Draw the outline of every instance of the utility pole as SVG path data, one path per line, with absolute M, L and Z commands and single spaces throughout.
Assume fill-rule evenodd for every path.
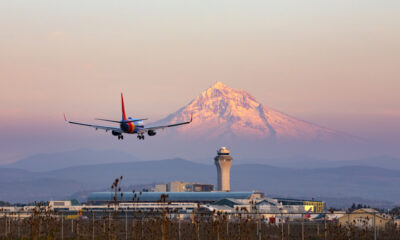
M 95 238 L 95 222 L 94 213 L 92 210 L 92 239 L 94 240 Z
M 376 213 L 374 213 L 374 219 L 373 223 L 374 227 L 373 225 L 374 229 L 374 240 L 378 239 L 377 238 L 377 233 L 376 229 L 377 231 L 376 226 Z
M 324 240 L 327 240 L 327 226 L 326 219 L 327 221 L 326 217 L 326 214 L 325 212 L 324 219 Z
M 306 239 L 305 238 L 304 233 L 304 214 L 302 214 L 302 240 Z
M 61 213 L 61 239 L 63 240 L 63 234 L 64 236 L 63 231 L 63 213 Z
M 127 215 L 127 211 L 125 211 L 125 231 L 126 235 L 125 233 L 126 236 L 126 240 L 128 240 L 128 230 Z

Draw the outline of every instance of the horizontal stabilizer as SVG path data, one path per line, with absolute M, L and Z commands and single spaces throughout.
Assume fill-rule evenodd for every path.
M 120 121 L 114 120 L 102 119 L 96 118 L 96 120 L 111 122 L 117 123 L 121 123 L 126 122 L 124 123 L 129 122 L 136 122 L 146 120 L 148 120 L 148 118 L 140 119 L 126 120 Z

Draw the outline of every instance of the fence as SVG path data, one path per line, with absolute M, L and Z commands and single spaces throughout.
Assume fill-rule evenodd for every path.
M 353 239 L 400 239 L 399 229 L 392 218 L 383 224 L 378 224 L 376 213 L 354 214 L 345 215 L 345 222 L 331 219 L 328 213 L 322 214 L 316 219 L 311 220 L 306 218 L 310 214 L 271 213 L 270 216 L 276 216 L 276 218 L 267 218 L 265 213 L 233 213 L 229 214 L 213 213 L 197 213 L 185 214 L 169 212 L 145 212 L 129 211 L 90 211 L 84 212 L 79 216 L 70 215 L 66 212 L 37 211 L 29 214 L 25 212 L 9 213 L 2 213 L 0 220 L 0 239 L 158 239 L 163 240 L 172 239 L 176 240 L 191 239 L 199 240 L 208 239 L 226 240 L 231 239 L 251 240 L 278 239 L 322 239 L 326 240 Z M 364 226 L 360 222 L 353 219 L 365 219 Z

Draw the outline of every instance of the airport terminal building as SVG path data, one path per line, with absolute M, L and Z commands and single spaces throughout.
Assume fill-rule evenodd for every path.
M 156 210 L 159 208 L 164 208 L 167 202 L 168 208 L 177 209 L 181 211 L 192 210 L 200 206 L 204 209 L 233 213 L 237 207 L 251 209 L 256 207 L 258 212 L 273 213 L 287 212 L 294 213 L 302 213 L 310 210 L 314 213 L 322 213 L 325 209 L 325 203 L 320 201 L 295 199 L 275 198 L 271 198 L 265 197 L 263 193 L 257 192 L 140 192 L 125 192 L 121 193 L 105 192 L 93 192 L 88 197 L 88 205 L 97 207 L 117 204 L 119 208 L 124 208 L 129 207 L 144 210 Z
M 226 198 L 237 199 L 260 199 L 264 197 L 262 193 L 254 192 L 123 192 L 122 195 L 117 193 L 117 201 L 120 202 L 130 203 L 157 202 L 189 202 L 203 204 L 212 203 Z M 93 205 L 113 203 L 114 201 L 115 193 L 111 192 L 94 192 L 88 195 L 88 203 Z

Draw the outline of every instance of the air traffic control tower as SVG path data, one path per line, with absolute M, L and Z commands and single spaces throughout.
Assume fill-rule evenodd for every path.
M 217 167 L 217 176 L 218 184 L 217 189 L 218 191 L 222 191 L 229 192 L 230 190 L 230 170 L 232 163 L 232 157 L 228 154 L 230 154 L 230 151 L 225 147 L 221 147 L 217 152 L 218 155 L 214 158 L 216 167 Z

